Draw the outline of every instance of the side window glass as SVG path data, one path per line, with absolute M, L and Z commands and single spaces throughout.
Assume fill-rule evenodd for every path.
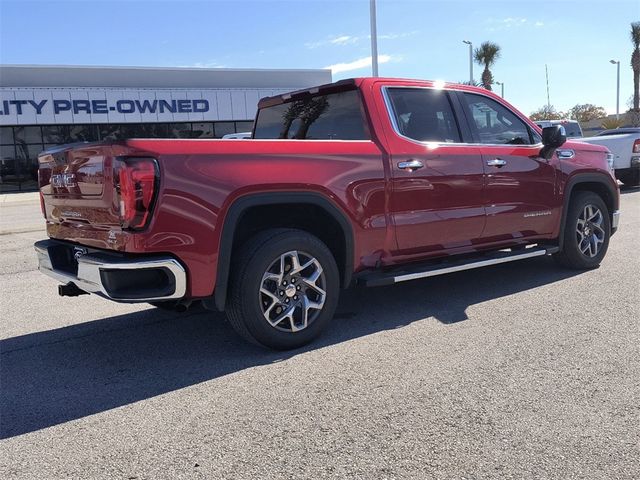
M 542 137 L 536 131 L 532 130 L 531 131 L 531 136 L 533 140 L 532 142 L 533 144 L 537 144 L 542 143 Z
M 394 118 L 400 134 L 412 139 L 423 142 L 460 143 L 461 137 L 447 93 L 443 90 L 418 88 L 397 88 L 391 87 L 386 90 L 392 109 L 391 114 Z
M 369 140 L 361 107 L 361 101 L 357 89 L 324 95 L 318 95 L 260 109 L 256 124 L 254 138 L 261 139 L 308 139 L 331 140 Z
M 508 109 L 497 102 L 493 100 L 480 95 L 465 93 L 464 97 L 469 107 L 470 112 L 481 143 L 484 144 L 505 144 L 520 145 L 532 143 L 527 125 Z

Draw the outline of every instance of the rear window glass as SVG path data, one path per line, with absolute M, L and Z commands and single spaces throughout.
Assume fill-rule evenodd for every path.
M 362 113 L 360 97 L 357 90 L 351 90 L 331 94 L 308 97 L 290 102 L 260 109 L 255 126 L 254 139 L 302 139 L 325 140 L 365 140 L 369 138 Z

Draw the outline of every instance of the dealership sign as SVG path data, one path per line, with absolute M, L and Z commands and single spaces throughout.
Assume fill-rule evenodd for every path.
M 137 123 L 234 120 L 248 120 L 253 119 L 260 98 L 274 95 L 295 89 L 266 89 L 262 88 L 246 89 L 131 89 L 83 87 L 63 89 L 59 88 L 28 88 L 0 87 L 0 125 L 39 125 L 62 124 L 113 123 Z
M 172 113 L 209 112 L 209 100 L 203 100 L 133 100 L 127 99 L 117 100 L 114 105 L 108 105 L 107 100 L 81 100 L 53 99 L 51 103 L 54 115 L 73 110 L 74 115 L 82 112 L 98 114 L 107 114 L 111 111 L 126 114 L 137 112 L 144 113 L 168 112 Z M 37 102 L 32 100 L 3 100 L 0 109 L 0 115 L 9 115 L 13 113 L 17 115 L 23 115 L 28 108 L 33 108 L 36 115 L 41 115 L 49 100 L 45 99 Z

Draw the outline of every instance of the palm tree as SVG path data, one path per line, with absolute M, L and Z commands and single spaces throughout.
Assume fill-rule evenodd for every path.
M 631 58 L 631 66 L 633 70 L 634 80 L 633 108 L 636 112 L 640 111 L 640 22 L 631 22 L 631 28 L 630 35 L 634 48 Z
M 481 77 L 482 83 L 485 89 L 492 90 L 491 85 L 493 82 L 493 76 L 490 70 L 490 68 L 500 56 L 500 46 L 492 42 L 486 41 L 481 44 L 480 47 L 475 50 L 474 55 L 476 63 L 485 67 Z

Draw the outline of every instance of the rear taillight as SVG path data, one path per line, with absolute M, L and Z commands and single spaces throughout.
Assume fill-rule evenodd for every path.
M 127 158 L 115 160 L 114 177 L 116 197 L 118 201 L 121 225 L 125 229 L 138 230 L 143 228 L 148 224 L 157 192 L 159 176 L 157 162 L 151 158 Z
M 632 151 L 632 153 L 640 153 L 640 139 L 636 139 L 633 144 Z
M 43 193 L 40 191 L 39 193 L 41 210 L 44 217 L 46 220 L 46 210 L 45 206 Z

